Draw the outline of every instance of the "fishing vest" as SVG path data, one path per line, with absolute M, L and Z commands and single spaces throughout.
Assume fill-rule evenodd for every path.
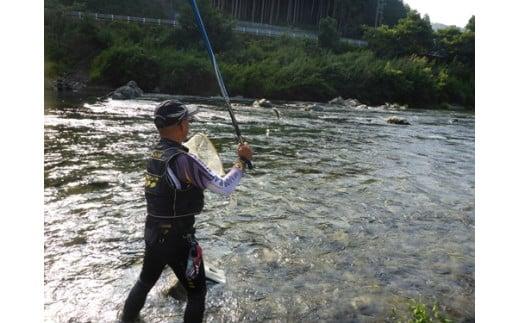
M 183 231 L 192 229 L 195 221 L 194 216 L 202 211 L 204 203 L 204 197 L 203 190 L 192 185 L 182 183 L 181 187 L 176 187 L 174 183 L 168 178 L 168 165 L 171 165 L 175 158 L 181 154 L 185 153 L 189 150 L 178 143 L 162 138 L 158 144 L 152 150 L 151 155 L 148 161 L 145 176 L 145 194 L 147 206 L 147 219 L 163 222 L 172 222 L 173 226 Z

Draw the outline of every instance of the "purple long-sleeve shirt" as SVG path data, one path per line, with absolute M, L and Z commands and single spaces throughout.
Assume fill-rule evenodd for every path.
M 223 177 L 220 176 L 207 167 L 203 162 L 194 155 L 189 153 L 181 153 L 176 159 L 174 165 L 170 165 L 167 170 L 169 179 L 174 186 L 179 189 L 184 189 L 187 184 L 193 185 L 203 190 L 208 189 L 215 193 L 228 196 L 234 191 L 243 175 L 242 171 L 236 167 L 232 167 L 230 171 Z

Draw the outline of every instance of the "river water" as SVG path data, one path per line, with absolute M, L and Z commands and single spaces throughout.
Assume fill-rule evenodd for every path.
M 471 321 L 474 317 L 474 213 L 474 114 L 453 111 L 358 109 L 321 104 L 323 111 L 309 111 L 310 103 L 284 102 L 276 105 L 282 116 L 278 119 L 271 109 L 255 108 L 245 103 L 233 104 L 241 129 L 254 148 L 256 169 L 248 173 L 235 193 L 229 199 L 207 192 L 205 210 L 197 219 L 197 236 L 203 248 L 205 257 L 226 272 L 227 284 L 209 284 L 205 318 L 209 322 L 279 321 L 288 322 L 371 322 L 392 321 L 392 312 L 404 316 L 412 299 L 431 304 L 438 303 L 442 311 L 457 321 Z M 49 92 L 45 100 L 45 255 L 45 322 L 114 322 L 128 292 L 138 276 L 144 248 L 143 236 L 145 213 L 143 174 L 148 148 L 158 139 L 152 120 L 153 109 L 161 97 L 124 101 L 100 101 L 89 93 L 60 98 Z M 223 105 L 208 98 L 183 98 L 201 109 L 198 122 L 191 124 L 191 134 L 204 131 L 214 142 L 227 169 L 235 159 L 233 129 Z M 149 295 L 141 316 L 148 322 L 181 322 L 185 304 L 165 295 L 175 280 L 172 270 L 167 269 Z M 394 115 L 411 121 L 409 126 L 387 124 L 385 120 Z

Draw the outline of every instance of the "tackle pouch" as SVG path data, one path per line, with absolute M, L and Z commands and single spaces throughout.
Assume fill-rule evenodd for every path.
M 188 256 L 186 270 L 185 275 L 188 280 L 194 280 L 198 276 L 200 267 L 202 260 L 202 250 L 197 241 L 191 235 L 188 240 L 190 244 L 190 248 Z

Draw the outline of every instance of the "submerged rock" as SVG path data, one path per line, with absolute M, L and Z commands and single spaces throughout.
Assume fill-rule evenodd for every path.
M 263 98 L 264 99 L 256 100 L 254 101 L 253 106 L 253 107 L 257 108 L 259 107 L 268 108 L 272 108 L 273 106 L 273 105 L 270 101 Z
M 375 313 L 377 309 L 376 305 L 373 300 L 368 296 L 358 296 L 351 300 L 351 304 L 353 308 L 361 313 L 361 314 L 370 316 L 371 315 L 375 314 Z
M 397 116 L 393 116 L 387 119 L 386 118 L 386 122 L 391 124 L 406 125 L 410 125 L 410 122 L 403 118 L 395 117 Z
M 110 94 L 109 95 L 112 99 L 119 100 L 131 99 L 142 96 L 144 92 L 140 89 L 135 81 L 129 81 L 127 84 L 118 88 Z

